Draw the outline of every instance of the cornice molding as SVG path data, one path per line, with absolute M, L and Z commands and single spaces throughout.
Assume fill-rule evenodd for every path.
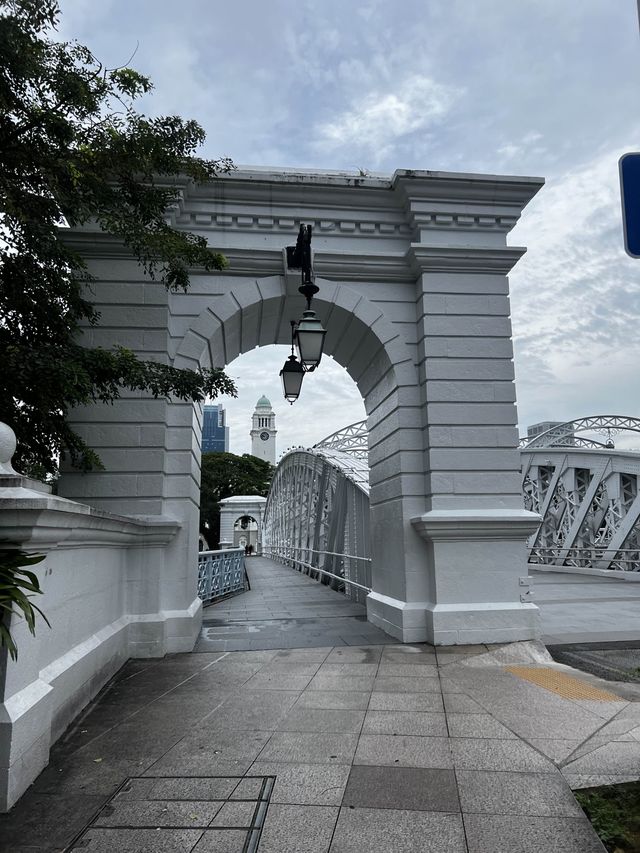
M 43 550 L 47 552 L 60 548 L 119 547 L 136 547 L 163 546 L 170 542 L 181 526 L 180 522 L 167 518 L 147 519 L 119 516 L 62 498 L 20 488 L 0 490 L 1 537 L 16 545 Z
M 412 518 L 410 522 L 422 538 L 428 541 L 502 540 L 525 540 L 537 530 L 542 520 L 538 514 L 522 509 L 507 510 L 501 509 L 479 509 L 475 510 L 434 510 Z
M 501 247 L 433 247 L 420 244 L 412 244 L 406 256 L 408 266 L 418 273 L 447 272 L 453 273 L 458 272 L 462 273 L 475 272 L 489 274 L 508 274 L 518 261 L 526 252 L 526 248 L 509 246 Z
M 391 182 L 394 191 L 404 198 L 407 203 L 417 201 L 441 202 L 447 204 L 454 202 L 476 203 L 492 207 L 507 205 L 521 210 L 536 194 L 544 184 L 544 177 L 508 176 L 489 174 L 421 171 L 415 170 L 396 170 Z

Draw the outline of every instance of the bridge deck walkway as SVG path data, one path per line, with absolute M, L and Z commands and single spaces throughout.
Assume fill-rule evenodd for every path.
M 201 637 L 196 648 L 196 652 L 202 652 L 392 644 L 398 641 L 367 621 L 365 606 L 352 601 L 343 594 L 290 568 L 263 557 L 250 557 L 246 562 L 251 590 L 205 608 Z

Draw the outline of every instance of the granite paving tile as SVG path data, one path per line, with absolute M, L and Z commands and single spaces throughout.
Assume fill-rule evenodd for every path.
M 204 752 L 200 755 L 196 754 L 186 754 L 172 750 L 172 754 L 167 754 L 154 763 L 143 775 L 154 777 L 166 776 L 173 777 L 233 776 L 245 774 L 253 762 L 253 758 L 224 759 L 217 755 Z
M 184 738 L 178 744 L 165 754 L 164 758 L 170 759 L 172 756 L 185 757 L 192 755 L 202 757 L 208 756 L 212 760 L 241 760 L 248 759 L 253 761 L 270 737 L 273 732 L 256 730 L 246 731 L 237 731 L 225 729 L 211 730 L 201 729 Z
M 554 769 L 553 764 L 531 747 L 518 740 L 452 738 L 450 742 L 455 768 L 465 770 L 525 771 L 551 773 Z
M 35 847 L 52 845 L 62 848 L 69 844 L 75 835 L 80 832 L 104 803 L 105 798 L 92 792 L 91 795 L 73 792 L 62 794 L 35 794 L 21 798 L 8 814 L 0 814 L 0 852 L 5 853 L 13 853 L 14 848 L 27 842 Z
M 580 745 L 583 741 L 575 740 L 545 739 L 543 738 L 532 738 L 528 740 L 529 744 L 552 760 L 554 763 L 558 764 L 566 760 Z
M 636 781 L 640 780 L 640 773 L 630 774 L 626 775 L 622 774 L 573 774 L 562 770 L 563 775 L 572 790 L 576 790 L 607 785 L 613 785 Z
M 170 799 L 183 800 L 226 800 L 238 786 L 241 780 L 237 777 L 231 777 L 209 778 L 134 778 L 129 780 L 114 799 L 114 802 L 138 800 L 166 800 Z
M 329 853 L 363 853 L 371 851 L 378 853 L 467 853 L 461 815 L 419 811 L 361 808 L 353 809 L 342 807 Z
M 366 710 L 368 706 L 370 694 L 367 692 L 333 691 L 308 690 L 299 696 L 295 704 L 295 708 L 339 709 Z
M 408 693 L 441 693 L 440 679 L 431 677 L 426 678 L 406 677 L 384 676 L 377 676 L 373 686 L 373 692 Z
M 275 660 L 263 666 L 260 670 L 260 675 L 272 675 L 283 674 L 287 676 L 304 676 L 310 679 L 318 671 L 321 666 L 321 662 L 296 661 L 292 661 L 284 659 L 275 659 Z
M 298 732 L 275 732 L 264 749 L 260 754 L 260 761 L 275 761 L 296 763 L 333 764 L 349 764 L 352 760 L 358 740 L 358 734 L 337 734 Z
M 210 825 L 218 828 L 219 827 L 238 828 L 243 827 L 247 828 L 251 826 L 257 807 L 257 802 L 251 801 L 232 801 L 221 805 Z
M 320 709 L 300 708 L 297 704 L 277 726 L 278 731 L 357 733 L 361 730 L 366 711 L 354 710 Z
M 484 814 L 583 817 L 583 812 L 575 799 L 567 782 L 560 773 L 531 773 L 476 771 L 457 770 L 456 775 L 462 809 L 464 813 L 480 813 Z
M 590 700 L 572 700 L 573 704 L 586 711 L 603 719 L 609 720 L 620 713 L 625 708 L 624 699 L 619 701 L 613 702 Z M 611 689 L 614 685 L 608 684 L 605 689 Z
M 365 808 L 455 812 L 460 811 L 455 775 L 453 770 L 360 765 L 352 767 L 342 803 L 343 807 L 356 808 Z
M 345 648 L 337 648 L 332 650 L 326 659 L 326 663 L 379 663 L 383 652 L 383 646 L 352 646 Z
M 252 765 L 250 772 L 258 775 L 275 776 L 276 780 L 271 799 L 272 803 L 307 805 L 340 806 L 350 770 L 350 764 L 338 765 L 272 762 L 258 761 Z
M 444 737 L 419 737 L 400 735 L 372 735 L 364 734 L 360 736 L 353 764 L 359 765 L 387 765 L 391 766 L 451 769 L 453 765 L 448 739 Z
M 373 676 L 324 675 L 319 673 L 315 675 L 309 684 L 308 690 L 337 691 L 344 690 L 352 692 L 371 691 L 374 680 Z
M 246 830 L 233 830 L 235 829 L 223 830 L 210 829 L 203 833 L 199 841 L 193 849 L 192 853 L 243 853 L 248 836 Z
M 79 758 L 84 754 L 93 759 L 144 759 L 148 757 L 158 758 L 180 741 L 191 728 L 186 720 L 181 723 L 169 723 L 162 726 L 147 724 L 141 719 L 134 722 L 125 722 L 97 737 L 81 748 L 76 754 Z
M 448 693 L 443 695 L 445 711 L 449 714 L 482 714 L 486 713 L 485 708 L 469 696 L 463 693 Z
M 444 712 L 443 699 L 439 693 L 403 693 L 378 692 L 371 694 L 368 710 L 393 711 Z
M 450 737 L 470 738 L 489 738 L 508 739 L 517 738 L 513 733 L 489 714 L 463 714 L 447 713 L 447 723 Z
M 260 841 L 259 849 L 260 853 L 325 853 L 329 848 L 339 811 L 337 807 L 289 805 L 272 803 L 268 810 Z
M 454 694 L 459 693 L 463 694 L 468 692 L 462 684 L 458 680 L 448 677 L 442 669 L 440 669 L 440 686 L 443 694 Z
M 139 800 L 131 801 L 118 800 L 105 806 L 93 824 L 99 827 L 119 826 L 124 827 L 145 827 L 149 828 L 166 827 L 177 827 L 188 828 L 205 827 L 212 821 L 223 806 L 223 802 L 214 802 L 196 801 L 182 802 L 158 800 Z
M 201 730 L 209 732 L 221 729 L 252 731 L 257 728 L 266 731 L 275 729 L 299 697 L 300 693 L 291 691 L 244 691 L 240 694 L 234 694 L 225 701 L 214 714 L 201 724 Z
M 624 775 L 636 773 L 640 776 L 640 743 L 634 740 L 629 742 L 614 741 L 602 746 L 583 756 L 566 764 L 565 769 L 568 773 L 579 774 L 607 774 L 607 773 Z
M 604 848 L 585 816 L 581 818 L 485 815 L 470 814 L 464 816 L 464 821 L 469 853 L 541 853 L 541 851 L 553 851 L 559 853 L 604 853 Z
M 446 737 L 448 733 L 445 715 L 441 713 L 436 713 L 409 711 L 386 711 L 368 710 L 362 730 L 363 734 L 381 734 L 427 736 L 435 736 Z
M 408 664 L 404 663 L 405 658 L 402 658 L 402 663 L 386 658 L 381 661 L 378 671 L 378 676 L 386 676 L 401 677 L 405 676 L 413 678 L 428 677 L 437 678 L 439 674 L 435 665 L 413 661 Z
M 420 655 L 426 655 L 435 657 L 435 647 L 425 644 L 412 645 L 411 644 L 388 645 L 383 652 L 383 657 L 387 657 L 397 655 L 409 656 Z
M 265 690 L 265 689 L 289 691 L 301 691 L 305 689 L 311 680 L 311 675 L 290 675 L 284 671 L 266 672 L 262 671 L 252 677 L 244 683 L 243 688 L 249 690 Z
M 258 778 L 253 778 L 250 776 L 241 780 L 238 784 L 230 798 L 232 800 L 244 799 L 255 800 L 260 799 L 262 794 L 265 780 L 261 777 L 267 774 L 261 774 Z
M 338 663 L 328 662 L 323 664 L 318 671 L 318 675 L 329 676 L 375 676 L 378 670 L 379 663 Z
M 332 650 L 331 646 L 306 649 L 299 649 L 283 650 L 276 653 L 274 660 L 284 661 L 289 660 L 293 661 L 314 662 L 322 663 Z
M 125 829 L 91 828 L 72 850 L 86 853 L 140 853 L 189 853 L 202 835 L 202 830 L 168 829 L 159 832 L 154 829 Z
M 115 759 L 107 757 L 99 761 L 87 755 L 80 757 L 76 755 L 61 762 L 54 751 L 51 762 L 38 777 L 31 788 L 29 793 L 46 794 L 59 794 L 70 793 L 106 796 L 112 794 L 127 777 L 140 775 L 156 762 L 156 758 L 152 756 L 136 759 Z

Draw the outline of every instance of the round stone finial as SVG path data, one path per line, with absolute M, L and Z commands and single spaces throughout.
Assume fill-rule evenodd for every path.
M 4 423 L 0 422 L 0 475 L 16 475 L 17 472 L 12 468 L 11 460 L 15 452 L 17 444 L 15 433 L 9 426 Z

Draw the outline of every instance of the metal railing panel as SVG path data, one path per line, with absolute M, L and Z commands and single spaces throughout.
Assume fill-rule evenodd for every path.
M 198 578 L 197 593 L 205 605 L 232 594 L 243 592 L 248 588 L 248 584 L 245 567 L 245 553 L 243 548 L 200 552 L 198 556 Z

